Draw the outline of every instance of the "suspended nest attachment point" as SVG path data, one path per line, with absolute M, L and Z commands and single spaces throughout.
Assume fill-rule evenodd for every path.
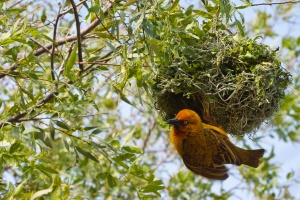
M 284 91 L 291 82 L 291 76 L 281 65 L 280 61 L 277 60 L 275 51 L 268 46 L 256 43 L 255 40 L 245 39 L 238 41 L 234 40 L 233 36 L 218 32 L 208 34 L 198 41 L 192 44 L 184 44 L 178 54 L 171 54 L 171 62 L 166 66 L 160 65 L 157 69 L 152 88 L 153 94 L 156 101 L 156 107 L 165 119 L 174 117 L 179 110 L 186 108 L 194 110 L 200 115 L 204 122 L 214 125 L 222 126 L 224 130 L 233 135 L 243 135 L 247 133 L 254 133 L 264 121 L 268 120 L 278 109 L 280 100 L 284 98 Z

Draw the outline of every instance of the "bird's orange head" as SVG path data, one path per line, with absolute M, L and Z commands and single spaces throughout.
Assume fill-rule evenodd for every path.
M 192 132 L 196 132 L 202 129 L 202 121 L 198 114 L 194 111 L 188 109 L 184 109 L 180 111 L 179 112 L 175 118 L 170 119 L 166 121 L 169 124 L 173 125 L 173 130 L 175 133 L 182 134 L 187 134 Z

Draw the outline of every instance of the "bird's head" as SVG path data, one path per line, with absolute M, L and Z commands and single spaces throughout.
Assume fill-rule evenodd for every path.
M 202 124 L 202 121 L 198 114 L 195 111 L 187 109 L 182 109 L 184 110 L 179 111 L 175 118 L 170 119 L 166 120 L 167 123 L 171 125 L 173 125 L 174 129 L 178 130 L 178 131 L 186 133 L 194 130 L 198 130 L 199 126 L 203 125 Z

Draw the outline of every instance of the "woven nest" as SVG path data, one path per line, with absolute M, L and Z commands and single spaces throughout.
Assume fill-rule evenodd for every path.
M 268 46 L 256 43 L 255 40 L 245 39 L 237 42 L 231 35 L 226 35 L 220 32 L 208 34 L 194 44 L 185 45 L 177 55 L 173 54 L 171 64 L 167 66 L 159 66 L 156 72 L 152 89 L 156 103 L 156 107 L 160 112 L 164 119 L 173 118 L 181 109 L 188 108 L 194 110 L 199 114 L 204 122 L 214 125 L 221 126 L 228 132 L 233 135 L 243 135 L 247 133 L 254 133 L 264 121 L 268 120 L 278 109 L 280 100 L 284 98 L 284 92 L 291 81 L 291 76 L 285 69 L 281 67 L 281 63 L 276 59 L 276 52 Z

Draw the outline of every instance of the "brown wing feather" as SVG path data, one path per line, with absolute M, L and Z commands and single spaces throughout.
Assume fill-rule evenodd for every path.
M 192 166 L 194 165 L 190 164 L 194 162 L 190 159 L 194 159 L 192 157 L 187 154 L 183 154 L 183 156 L 182 158 L 184 163 L 188 169 L 189 169 L 196 174 L 200 175 L 207 178 L 217 180 L 224 180 L 228 178 L 228 170 L 224 165 L 212 166 Z
M 238 152 L 233 144 L 229 141 L 228 137 L 223 135 L 219 133 L 215 130 L 209 129 L 204 129 L 204 134 L 207 140 L 213 147 L 213 162 L 216 164 L 231 164 L 240 165 L 242 164 L 242 160 L 239 155 Z

